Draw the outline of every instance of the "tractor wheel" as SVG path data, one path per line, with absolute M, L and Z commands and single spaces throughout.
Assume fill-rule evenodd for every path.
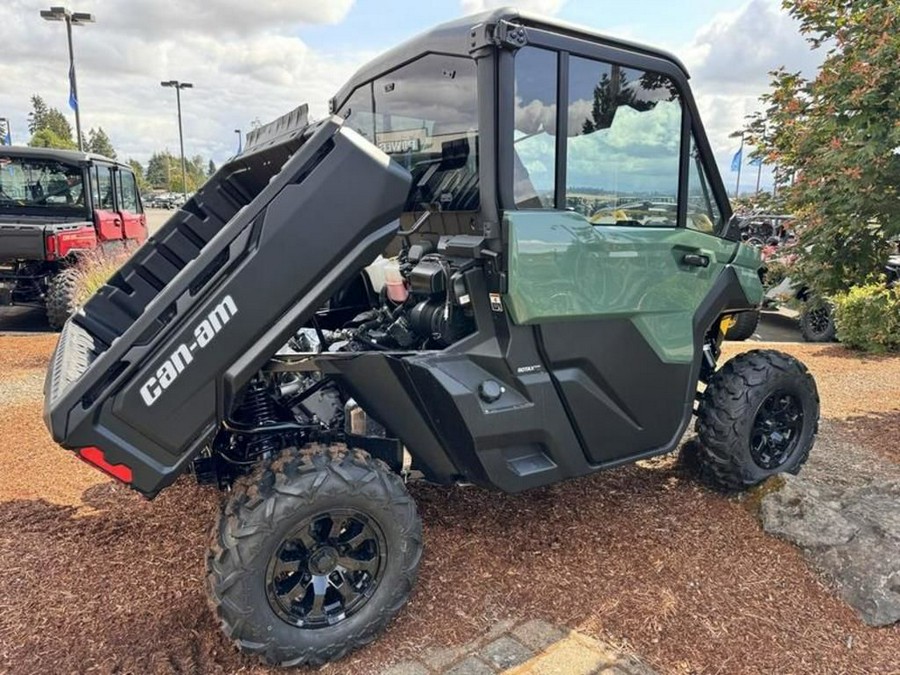
M 760 314 L 758 310 L 755 310 L 738 313 L 735 318 L 735 321 L 725 334 L 725 339 L 733 341 L 743 341 L 751 337 L 756 330 L 760 319 Z
M 60 271 L 49 279 L 46 300 L 46 311 L 49 324 L 53 330 L 61 330 L 66 321 L 78 308 L 79 304 L 77 300 L 79 280 L 77 270 L 70 268 Z
M 210 602 L 226 635 L 244 652 L 255 654 L 268 664 L 284 666 L 321 665 L 373 640 L 407 601 L 416 579 L 422 550 L 421 520 L 400 476 L 366 453 L 336 445 L 284 450 L 274 461 L 265 462 L 252 474 L 238 481 L 225 505 L 207 557 L 207 583 Z
M 815 382 L 803 363 L 788 355 L 774 350 L 755 350 L 741 354 L 730 360 L 714 374 L 700 400 L 696 427 L 699 441 L 691 450 L 697 454 L 693 462 L 702 478 L 719 489 L 732 490 L 744 489 L 762 482 L 773 475 L 784 472 L 797 473 L 805 462 L 813 445 L 818 428 L 819 399 Z
M 833 308 L 830 303 L 819 298 L 809 298 L 804 303 L 799 318 L 799 327 L 804 340 L 808 342 L 834 342 L 836 338 L 836 328 Z

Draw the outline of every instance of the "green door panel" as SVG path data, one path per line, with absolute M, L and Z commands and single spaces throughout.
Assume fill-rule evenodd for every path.
M 760 252 L 757 248 L 744 244 L 740 244 L 732 264 L 742 288 L 749 302 L 755 306 L 763 302 L 764 290 L 759 272 L 762 265 Z
M 592 224 L 578 213 L 551 211 L 516 211 L 505 214 L 509 237 L 509 291 L 505 301 L 512 320 L 519 324 L 544 324 L 549 322 L 612 318 L 630 320 L 664 363 L 690 363 L 694 357 L 693 316 L 721 272 L 734 255 L 737 244 L 706 233 L 681 228 L 606 226 Z M 710 259 L 708 267 L 687 266 L 682 259 L 686 253 L 698 253 Z

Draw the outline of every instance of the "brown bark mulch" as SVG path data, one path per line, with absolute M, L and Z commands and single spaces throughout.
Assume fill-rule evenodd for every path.
M 900 627 L 868 629 L 806 565 L 795 547 L 764 534 L 751 513 L 735 500 L 712 493 L 689 479 L 671 457 L 513 496 L 473 489 L 412 485 L 425 525 L 426 551 L 419 584 L 409 605 L 375 644 L 320 672 L 366 674 L 431 647 L 469 642 L 497 619 L 545 618 L 629 646 L 660 671 L 682 673 L 834 672 L 895 674 L 900 666 Z M 183 479 L 150 503 L 81 464 L 53 445 L 41 422 L 39 392 L 30 402 L 4 408 L 0 421 L 10 430 L 0 456 L 0 673 L 83 672 L 187 673 L 264 672 L 253 661 L 238 654 L 220 634 L 206 606 L 203 585 L 203 559 L 208 530 L 218 511 L 219 494 Z M 876 445 L 898 413 L 885 398 L 900 392 L 900 358 L 868 362 L 846 359 L 839 348 L 790 347 L 809 364 L 818 380 L 825 414 L 840 422 L 841 434 L 854 423 L 859 441 Z M 26 360 L 29 349 L 45 357 L 52 343 L 0 336 L 0 369 L 8 358 Z M 879 433 L 852 417 L 873 413 L 886 421 Z M 865 379 L 882 372 L 880 388 Z

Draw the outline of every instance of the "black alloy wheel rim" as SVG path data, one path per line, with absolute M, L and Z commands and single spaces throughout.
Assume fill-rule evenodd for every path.
M 783 465 L 790 457 L 798 445 L 803 428 L 803 412 L 801 403 L 795 395 L 782 391 L 777 391 L 766 398 L 760 406 L 755 417 L 750 436 L 750 450 L 752 459 L 762 469 L 773 470 Z
M 311 629 L 333 626 L 358 612 L 374 594 L 385 568 L 387 547 L 383 533 L 377 523 L 362 513 L 353 509 L 339 509 L 305 518 L 283 538 L 270 559 L 266 575 L 266 588 L 269 604 L 279 617 L 298 628 Z
M 821 306 L 823 307 L 817 307 L 809 311 L 809 324 L 813 331 L 817 335 L 823 335 L 828 332 L 831 323 L 830 312 L 827 307 Z

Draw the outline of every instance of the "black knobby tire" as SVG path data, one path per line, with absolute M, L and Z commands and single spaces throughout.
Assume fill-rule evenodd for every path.
M 207 556 L 207 586 L 210 603 L 226 635 L 244 652 L 258 655 L 266 664 L 286 666 L 317 665 L 334 660 L 373 640 L 407 601 L 416 579 L 422 550 L 421 520 L 401 478 L 380 461 L 359 450 L 349 450 L 342 446 L 315 446 L 301 450 L 286 449 L 273 461 L 263 463 L 253 474 L 237 481 L 224 507 Z M 359 514 L 379 532 L 378 579 L 360 608 L 333 623 L 320 627 L 300 627 L 290 622 L 274 597 L 272 565 L 299 524 L 350 512 Z
M 760 483 L 773 475 L 784 472 L 797 473 L 808 457 L 818 431 L 819 399 L 815 382 L 806 367 L 792 356 L 773 350 L 753 350 L 739 355 L 725 363 L 712 377 L 700 400 L 696 427 L 699 442 L 692 447 L 693 460 L 702 478 L 715 487 L 726 490 L 741 490 Z
M 46 302 L 46 312 L 48 321 L 52 330 L 61 330 L 67 320 L 78 308 L 79 279 L 77 269 L 67 268 L 60 271 L 51 277 L 48 283 Z
M 735 323 L 731 325 L 725 335 L 725 339 L 733 341 L 742 341 L 752 337 L 759 323 L 760 318 L 760 314 L 758 310 L 753 310 L 739 313 L 735 317 Z
M 806 342 L 835 342 L 837 338 L 833 307 L 830 303 L 817 298 L 813 298 L 804 302 L 798 321 L 801 334 Z

